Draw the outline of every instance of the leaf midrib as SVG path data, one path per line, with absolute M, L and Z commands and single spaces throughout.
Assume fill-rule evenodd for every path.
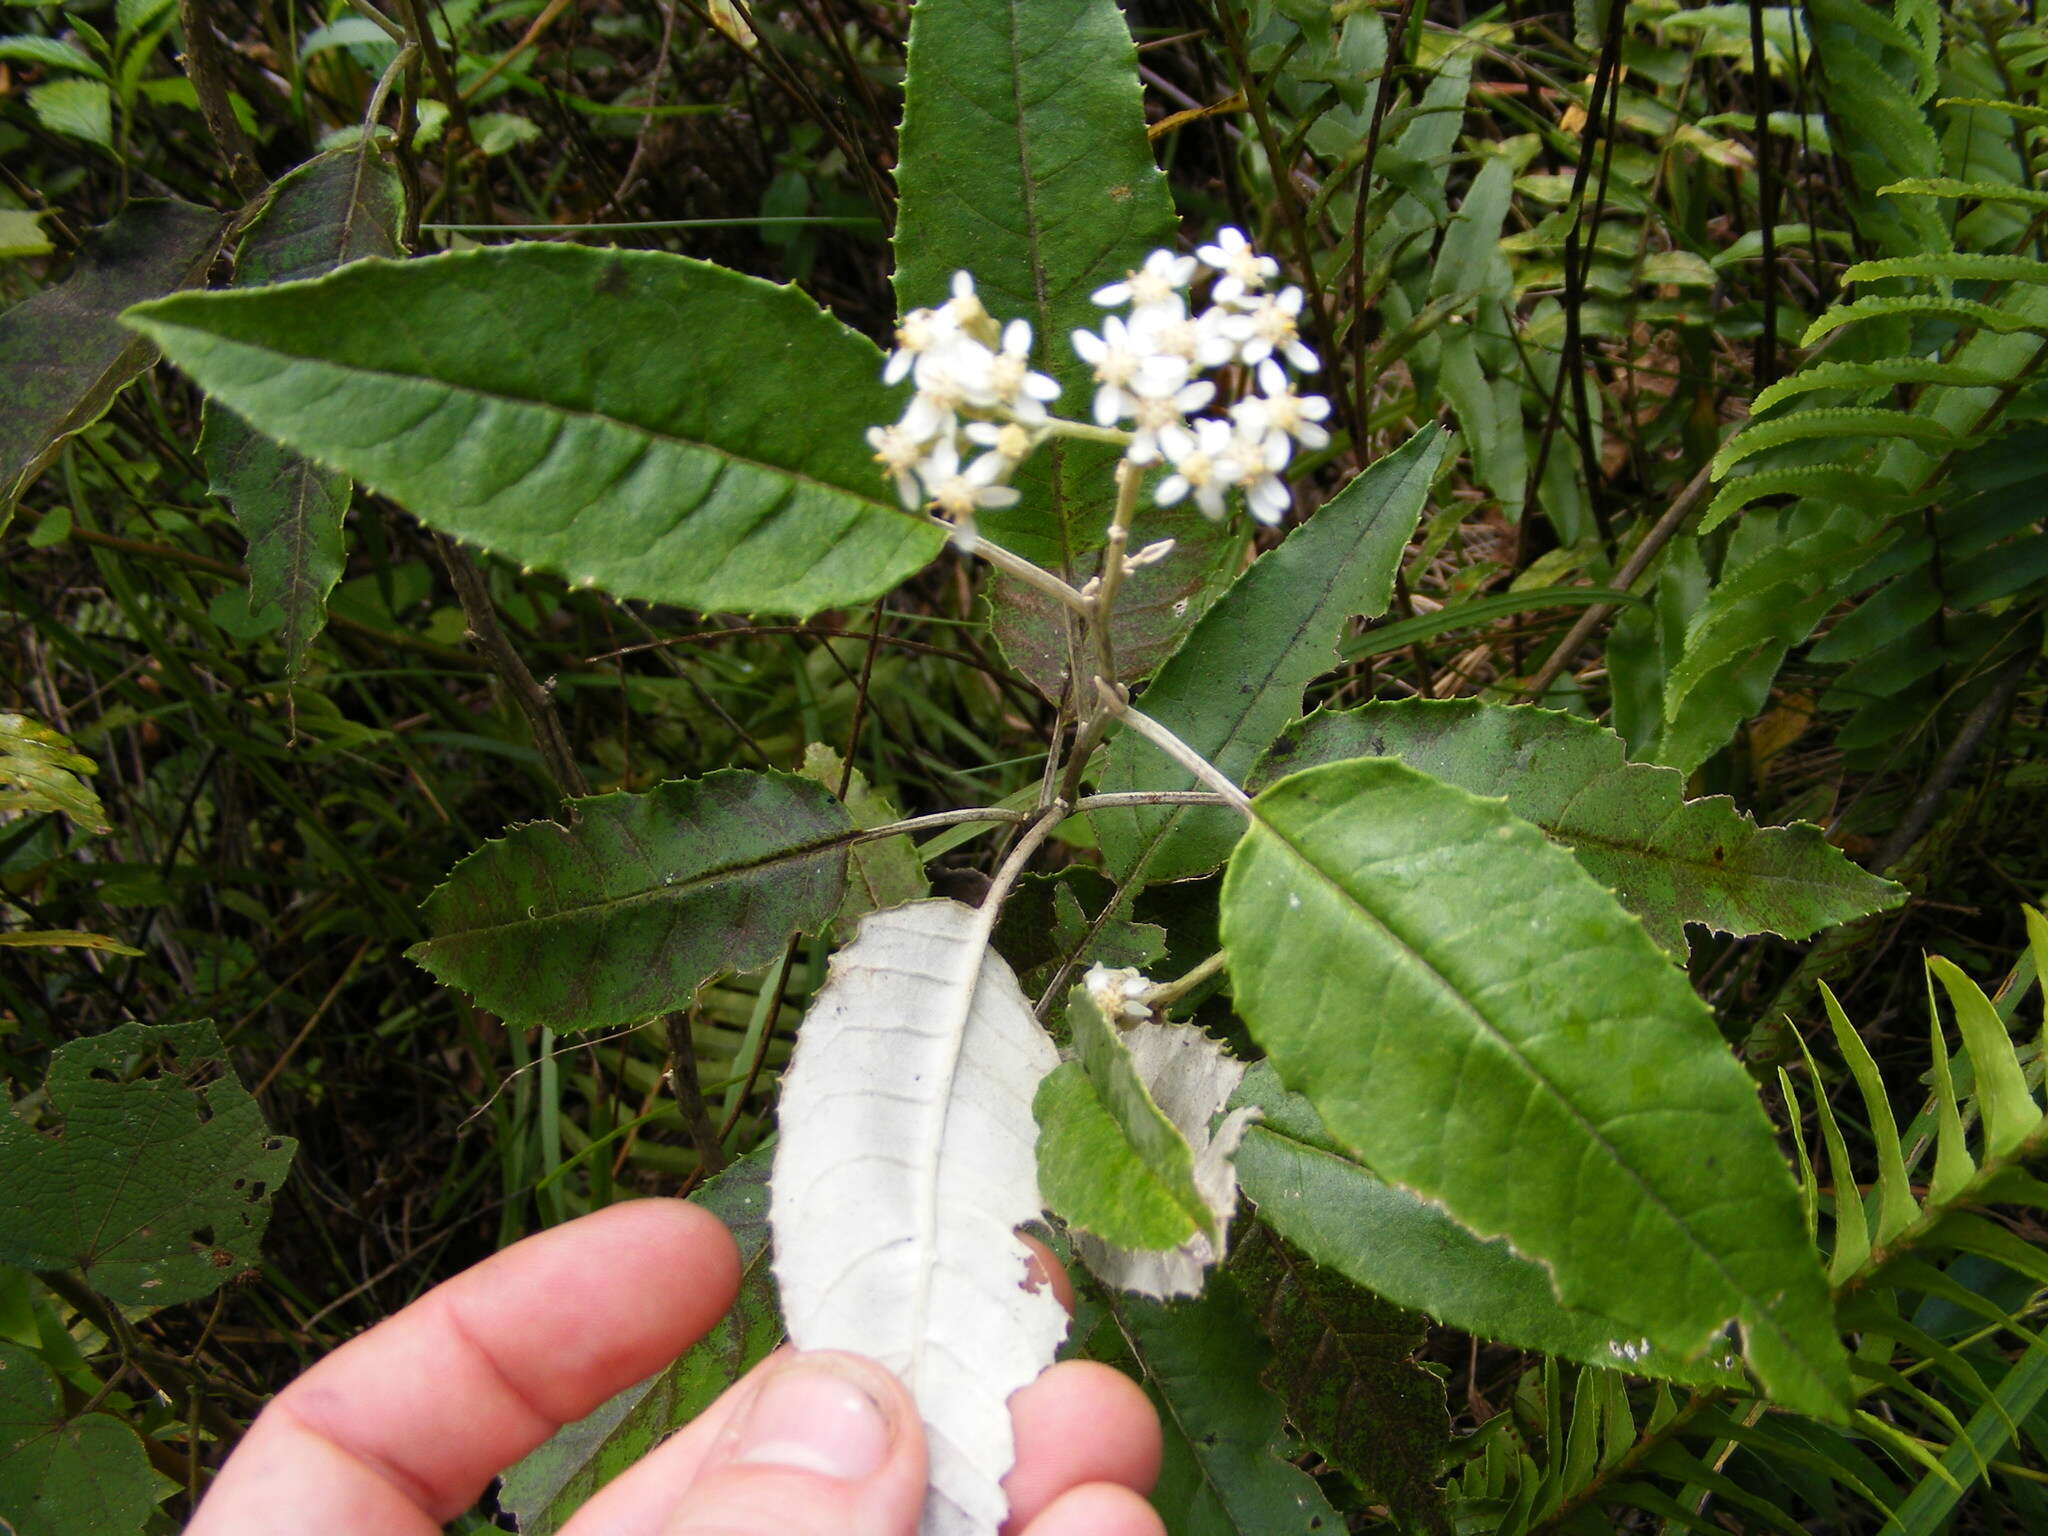
M 593 918 L 667 895 L 679 898 L 696 894 L 734 878 L 803 861 L 855 842 L 864 834 L 858 828 L 781 850 L 761 858 L 718 865 L 696 872 L 687 879 L 663 883 L 601 899 L 560 907 L 538 917 L 519 917 L 438 933 L 414 947 L 424 949 L 440 944 L 471 939 L 562 922 Z
M 1532 1060 L 1432 962 L 1408 938 L 1363 904 L 1342 882 L 1311 859 L 1302 847 L 1259 813 L 1256 801 L 1253 808 L 1254 822 L 1348 906 L 1414 961 L 1429 979 L 1505 1051 L 1535 1085 L 1548 1094 L 1640 1190 L 1651 1207 L 1659 1212 L 1693 1250 L 1700 1254 L 1733 1294 L 1745 1302 L 1750 1315 L 1741 1319 L 1750 1326 L 1767 1326 L 1818 1377 L 1825 1375 L 1748 1287 L 1738 1282 L 1715 1250 L 1703 1243 L 1664 1197 Z
M 417 386 L 491 404 L 522 408 L 621 430 L 672 448 L 703 453 L 855 501 L 865 510 L 882 511 L 921 526 L 938 526 L 901 510 L 896 505 L 806 472 L 734 452 L 718 445 L 667 432 L 617 416 L 466 384 L 458 384 L 428 376 L 357 364 L 345 364 L 249 342 L 186 323 L 142 316 L 149 330 L 178 330 L 220 347 L 261 358 L 281 360 L 280 368 L 296 364 L 360 379 Z M 399 439 L 415 429 L 408 427 Z

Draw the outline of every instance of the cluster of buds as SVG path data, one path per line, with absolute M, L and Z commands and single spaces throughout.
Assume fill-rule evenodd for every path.
M 1291 501 L 1280 475 L 1297 447 L 1327 446 L 1328 400 L 1295 393 L 1290 371 L 1313 372 L 1319 362 L 1297 333 L 1303 293 L 1294 286 L 1268 291 L 1279 263 L 1254 251 L 1240 231 L 1227 227 L 1191 257 L 1156 249 L 1137 270 L 1092 295 L 1096 304 L 1125 313 L 1106 315 L 1100 333 L 1076 329 L 1071 343 L 1097 383 L 1091 411 L 1096 428 L 1124 443 L 1131 464 L 1167 468 L 1153 495 L 1162 507 L 1190 497 L 1211 519 L 1223 516 L 1229 490 L 1241 490 L 1255 518 L 1277 523 Z M 885 383 L 911 381 L 916 391 L 899 423 L 868 429 L 868 441 L 907 509 L 926 505 L 968 535 L 975 511 L 1015 504 L 1010 475 L 1038 443 L 1068 427 L 1048 412 L 1061 390 L 1051 378 L 1031 370 L 1032 327 L 1020 318 L 1000 326 L 982 304 L 970 273 L 958 272 L 946 303 L 905 316 L 884 369 Z M 1217 399 L 1217 382 L 1202 375 L 1235 365 L 1249 387 L 1222 415 L 1197 416 Z M 1206 306 L 1192 310 L 1189 295 L 1204 274 L 1209 278 Z

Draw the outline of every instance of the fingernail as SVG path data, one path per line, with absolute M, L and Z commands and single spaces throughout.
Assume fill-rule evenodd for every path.
M 891 1438 L 887 1420 L 873 1397 L 847 1376 L 823 1366 L 795 1363 L 770 1376 L 748 1411 L 739 1438 L 738 1462 L 797 1468 L 848 1481 L 862 1480 L 878 1470 L 887 1456 Z

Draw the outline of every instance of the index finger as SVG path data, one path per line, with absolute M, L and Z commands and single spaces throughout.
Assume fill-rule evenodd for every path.
M 614 1206 L 525 1240 L 446 1283 L 329 1356 L 278 1395 L 265 1409 L 215 1481 L 185 1536 L 361 1536 L 430 1536 L 474 1502 L 494 1474 L 618 1391 L 661 1368 L 711 1329 L 736 1296 L 740 1269 L 735 1243 L 715 1216 L 680 1200 L 641 1200 Z

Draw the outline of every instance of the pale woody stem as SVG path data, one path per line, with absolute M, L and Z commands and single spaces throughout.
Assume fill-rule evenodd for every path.
M 1222 801 L 1248 818 L 1252 815 L 1250 798 L 1224 774 L 1162 724 L 1131 707 L 1117 689 L 1097 679 L 1097 692 L 1107 708 L 1122 717 L 1125 724 L 1173 759 L 1221 797 Z
M 1100 427 L 1087 423 L 1052 417 L 1047 420 L 1042 429 L 1047 435 L 1064 437 L 1122 447 L 1127 446 L 1132 440 L 1132 434 L 1117 428 Z
M 1092 603 L 1080 591 L 1056 575 L 988 540 L 977 540 L 974 549 L 975 554 L 1005 574 L 1037 589 L 1083 617 L 1092 614 Z M 933 519 L 936 525 L 952 533 L 954 525 L 942 519 Z

